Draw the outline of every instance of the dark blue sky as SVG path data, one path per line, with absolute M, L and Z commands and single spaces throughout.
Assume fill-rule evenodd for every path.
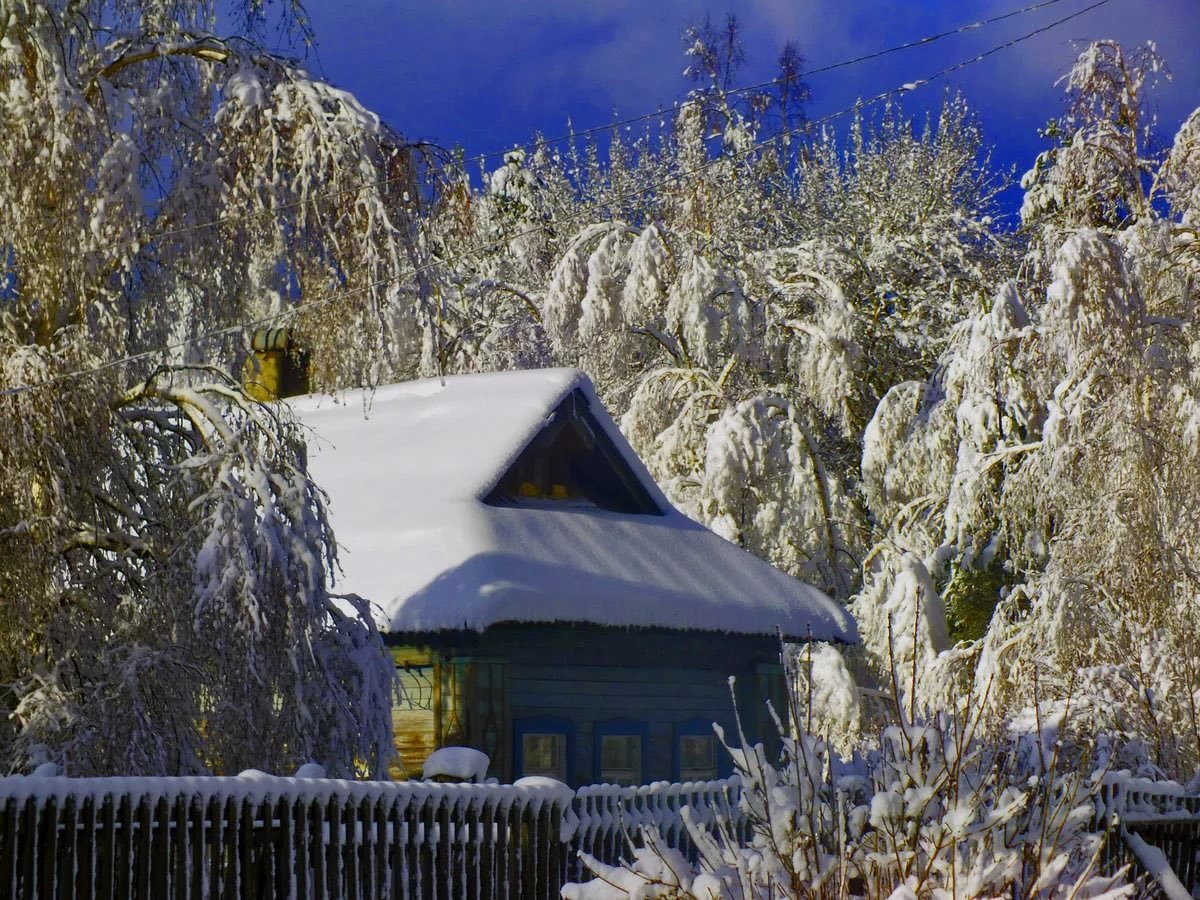
M 939 0 L 901 3 L 884 0 L 581 0 L 309 0 L 325 77 L 351 91 L 404 135 L 464 147 L 469 156 L 526 142 L 535 131 L 558 136 L 570 117 L 579 129 L 670 105 L 687 91 L 679 32 L 687 23 L 733 11 L 743 22 L 748 61 L 741 83 L 772 78 L 774 61 L 785 40 L 796 39 L 813 68 L 1029 5 L 1033 0 Z M 1187 114 L 1200 103 L 1200 0 L 1111 0 L 1104 6 L 904 98 L 905 109 L 916 112 L 937 104 L 946 83 L 961 90 L 978 112 L 1000 163 L 1025 171 L 1043 145 L 1036 131 L 1061 110 L 1061 89 L 1054 86 L 1074 58 L 1073 42 L 1113 37 L 1129 45 L 1155 40 L 1174 77 L 1157 88 L 1161 139 L 1168 141 Z M 968 33 L 811 79 L 810 116 L 815 118 L 882 90 L 912 81 L 1089 5 L 1092 0 L 1064 0 L 1052 6 Z

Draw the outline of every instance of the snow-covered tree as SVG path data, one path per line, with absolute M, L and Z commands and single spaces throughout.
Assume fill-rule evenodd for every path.
M 575 228 L 545 279 L 521 290 L 536 305 L 553 360 L 587 369 L 671 498 L 690 514 L 787 570 L 844 598 L 855 588 L 871 525 L 857 496 L 860 443 L 877 401 L 896 380 L 927 376 L 955 321 L 981 304 L 992 281 L 1015 270 L 1014 241 L 996 233 L 989 216 L 994 193 L 1004 182 L 990 175 L 977 125 L 957 98 L 922 133 L 893 109 L 874 122 L 859 122 L 844 154 L 830 133 L 790 168 L 773 150 L 734 141 L 706 149 L 699 103 L 681 107 L 669 137 L 634 161 L 614 160 L 609 180 L 642 183 L 649 173 L 662 173 L 652 200 L 609 197 L 619 215 Z M 708 105 L 721 100 L 720 78 L 712 74 L 704 100 Z M 694 173 L 674 186 L 669 175 L 680 170 Z M 617 169 L 630 166 L 644 174 L 619 175 Z
M 957 324 L 933 376 L 921 384 L 898 384 L 883 398 L 867 431 L 863 465 L 865 495 L 873 512 L 890 526 L 879 554 L 907 553 L 921 560 L 946 608 L 952 636 L 963 641 L 953 653 L 932 659 L 921 681 L 933 694 L 972 681 L 997 722 L 1040 699 L 1073 696 L 1081 715 L 1144 743 L 1149 761 L 1174 774 L 1188 775 L 1200 761 L 1196 709 L 1200 688 L 1195 666 L 1197 490 L 1192 474 L 1195 465 L 1197 244 L 1190 205 L 1197 164 L 1192 116 L 1168 152 L 1156 159 L 1146 148 L 1145 90 L 1159 63 L 1152 49 L 1130 53 L 1103 41 L 1084 50 L 1067 80 L 1071 108 L 1058 130 L 1064 141 L 1025 178 L 1029 251 L 1021 279 L 998 288 L 993 303 Z M 887 565 L 854 602 L 864 621 L 880 620 L 901 574 Z M 873 642 L 878 660 L 884 646 L 877 626 Z
M 337 772 L 380 771 L 389 753 L 390 668 L 366 609 L 335 606 L 328 589 L 336 552 L 319 491 L 305 473 L 302 437 L 279 411 L 249 400 L 228 373 L 239 370 L 247 334 L 108 366 L 112 361 L 339 292 L 340 298 L 287 321 L 316 352 L 319 384 L 364 383 L 406 371 L 395 351 L 416 343 L 421 297 L 398 305 L 396 276 L 415 260 L 404 192 L 413 188 L 413 154 L 354 99 L 259 46 L 252 35 L 218 37 L 216 5 L 143 0 L 81 4 L 13 1 L 0 15 L 0 261 L 0 582 L 5 721 L 0 753 L 19 766 L 35 744 L 46 745 L 69 773 L 234 771 L 245 766 L 286 770 L 312 756 Z M 242 8 L 251 24 L 278 13 L 302 40 L 307 36 L 299 4 L 271 8 L 252 0 Z

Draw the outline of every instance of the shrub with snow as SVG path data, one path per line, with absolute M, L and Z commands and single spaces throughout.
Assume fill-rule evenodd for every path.
M 782 731 L 783 751 L 779 761 L 768 760 L 761 745 L 750 746 L 742 734 L 733 746 L 726 744 L 742 781 L 741 810 L 749 824 L 749 840 L 741 841 L 727 819 L 707 829 L 689 808 L 682 814 L 699 857 L 693 864 L 651 828 L 642 832 L 643 843 L 627 865 L 610 866 L 584 854 L 592 880 L 567 886 L 562 895 L 572 900 L 660 897 L 739 900 L 811 897 L 978 897 L 982 896 L 1119 897 L 1133 892 L 1123 873 L 1100 875 L 1096 868 L 1106 835 L 1097 822 L 1096 798 L 1104 769 L 1099 759 L 1065 759 L 1058 734 L 1064 723 L 1062 712 L 1036 718 L 1036 728 L 1015 731 L 1002 740 L 986 742 L 977 735 L 978 721 L 958 714 L 935 714 L 913 721 L 898 710 L 899 722 L 880 731 L 877 747 L 864 755 L 840 756 L 826 740 L 800 727 Z

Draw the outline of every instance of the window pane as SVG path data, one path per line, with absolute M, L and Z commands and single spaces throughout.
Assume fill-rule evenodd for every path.
M 680 739 L 680 777 L 684 781 L 712 780 L 716 778 L 716 756 L 715 737 L 711 735 L 682 735 Z
M 522 736 L 523 775 L 529 776 L 533 775 L 550 777 L 565 782 L 565 753 L 566 745 L 565 736 L 561 734 L 542 734 L 528 733 Z
M 602 735 L 601 740 L 601 772 L 599 773 L 601 782 L 625 785 L 641 784 L 641 735 Z

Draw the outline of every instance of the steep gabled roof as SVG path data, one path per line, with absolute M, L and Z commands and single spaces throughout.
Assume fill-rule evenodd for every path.
M 672 628 L 773 635 L 777 626 L 791 637 L 854 641 L 852 617 L 823 593 L 797 581 L 683 516 L 671 506 L 608 415 L 585 374 L 559 369 L 458 376 L 386 386 L 374 392 L 296 398 L 291 405 L 309 429 L 309 465 L 315 479 L 327 491 L 343 569 L 334 590 L 365 597 L 382 609 L 381 627 L 394 633 L 484 628 L 502 622 L 581 622 L 612 626 Z M 557 474 L 545 475 L 546 457 Z

